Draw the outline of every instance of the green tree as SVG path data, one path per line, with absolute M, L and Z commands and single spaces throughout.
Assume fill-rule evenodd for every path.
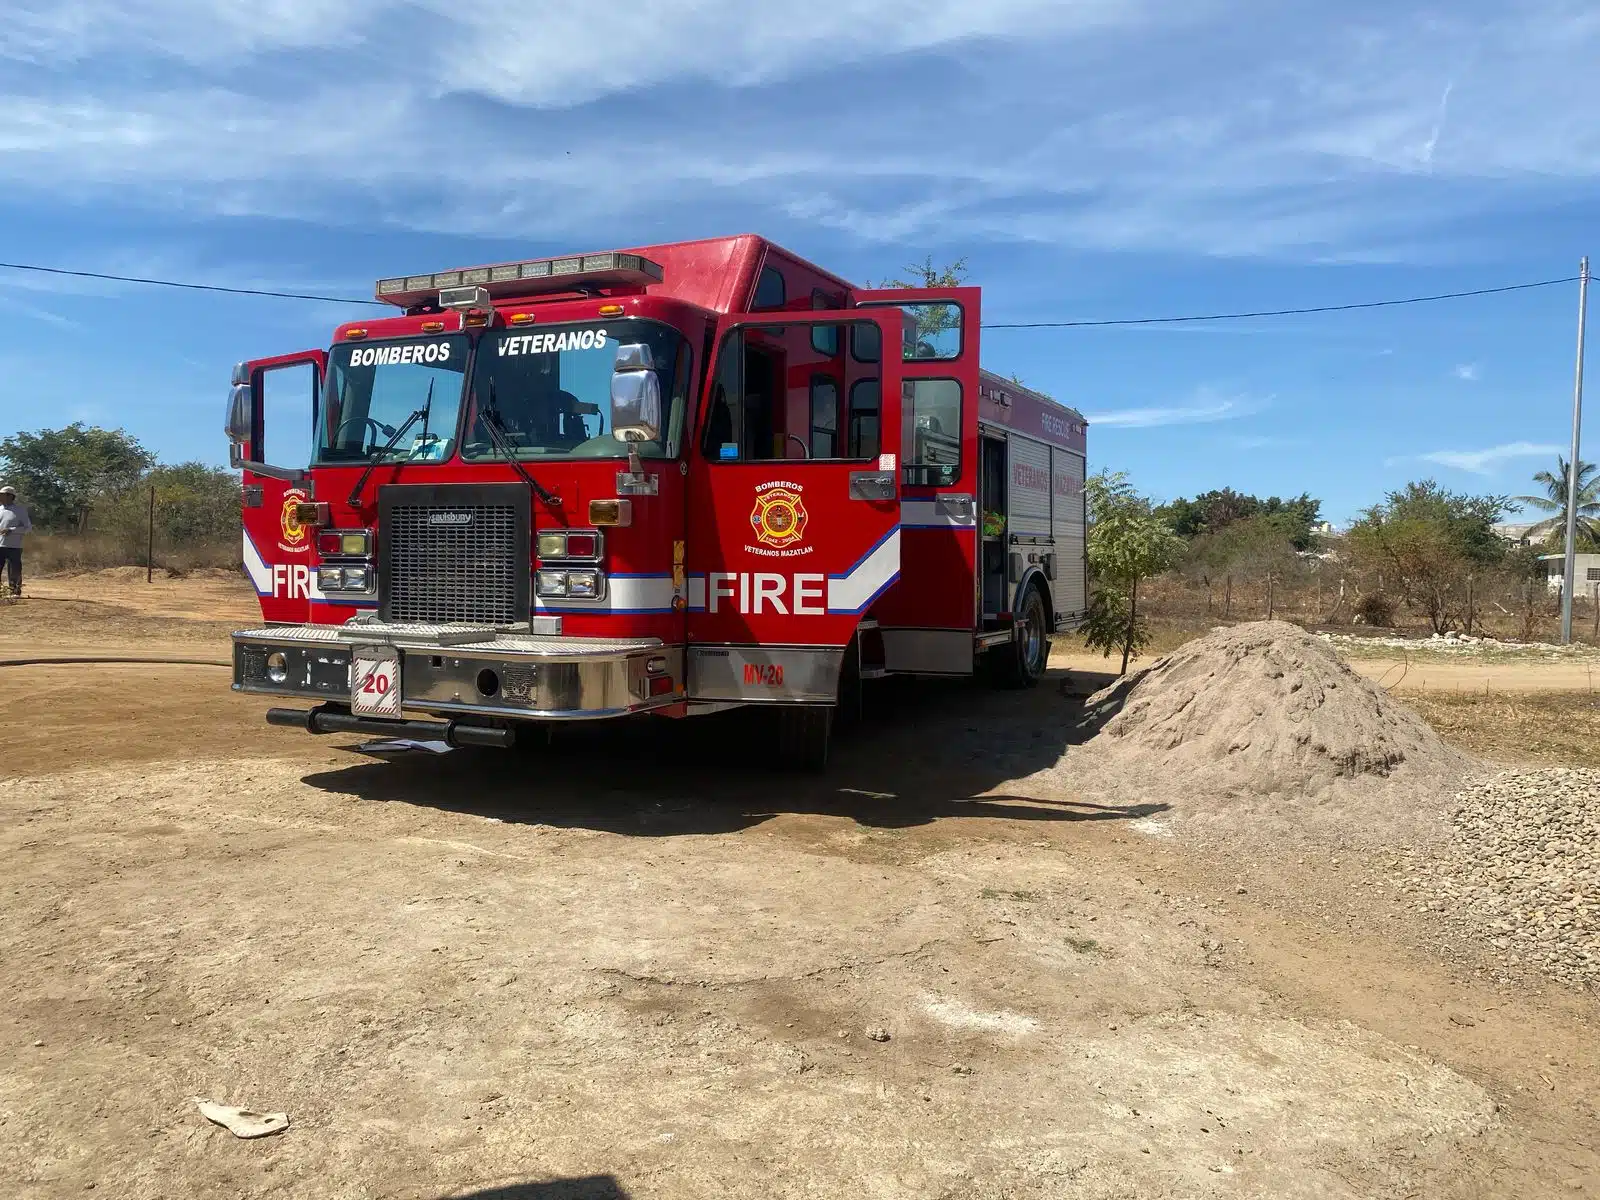
M 1542 537 L 1559 546 L 1564 545 L 1569 481 L 1569 463 L 1559 454 L 1557 472 L 1541 471 L 1533 475 L 1533 482 L 1544 486 L 1544 495 L 1524 495 L 1512 497 L 1516 503 L 1533 507 L 1539 511 L 1556 514 L 1529 529 L 1530 537 Z M 1578 551 L 1600 547 L 1600 478 L 1596 464 L 1579 461 L 1577 474 L 1578 492 L 1577 498 L 1576 539 Z
M 1297 550 L 1312 550 L 1316 543 L 1314 528 L 1320 520 L 1321 502 L 1307 493 L 1288 499 L 1273 496 L 1263 499 L 1224 488 L 1199 494 L 1192 500 L 1180 497 L 1156 510 L 1180 537 L 1191 540 L 1205 533 L 1219 533 L 1235 522 L 1263 516 L 1272 517 Z
M 107 508 L 107 522 L 129 546 L 142 546 L 148 518 L 148 489 L 155 489 L 155 532 L 163 545 L 178 547 L 238 537 L 241 521 L 241 483 L 233 472 L 198 462 L 157 466 Z
M 1183 553 L 1185 544 L 1153 510 L 1150 500 L 1136 493 L 1123 472 L 1091 475 L 1085 486 L 1089 520 L 1086 553 L 1094 590 L 1084 631 L 1085 643 L 1108 657 L 1119 648 L 1123 657 L 1119 674 L 1126 672 L 1129 659 L 1150 643 L 1149 629 L 1138 616 L 1137 597 L 1139 581 L 1172 568 Z
M 124 430 L 108 430 L 76 422 L 61 429 L 20 432 L 0 441 L 4 477 L 18 488 L 38 525 L 47 529 L 69 529 L 83 534 L 95 507 L 131 488 L 154 463 L 154 456 Z
M 1509 496 L 1470 496 L 1449 491 L 1427 479 L 1386 495 L 1384 502 L 1369 509 L 1351 527 L 1347 542 L 1357 562 L 1381 573 L 1411 610 L 1427 616 L 1434 632 L 1443 633 L 1457 625 L 1463 613 L 1468 581 L 1477 574 L 1501 564 L 1507 548 L 1493 528 L 1511 506 Z

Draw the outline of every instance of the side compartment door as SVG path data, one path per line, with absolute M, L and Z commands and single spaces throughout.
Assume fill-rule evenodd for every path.
M 315 350 L 245 362 L 236 367 L 235 386 L 248 388 L 250 404 L 250 438 L 240 446 L 243 493 L 243 563 L 260 599 L 264 620 L 273 623 L 301 623 L 309 621 L 316 577 L 313 561 L 313 531 L 299 520 L 297 507 L 314 499 L 308 469 L 315 444 L 319 397 L 327 359 L 326 351 Z
M 690 452 L 686 555 L 690 696 L 697 699 L 833 703 L 842 654 L 861 620 L 901 576 L 900 489 L 901 407 L 900 312 L 888 309 L 724 317 L 717 327 L 716 350 Z
M 972 671 L 973 632 L 978 626 L 977 561 L 981 514 L 977 509 L 979 462 L 978 435 L 981 290 L 975 286 L 954 288 L 854 290 L 852 300 L 864 309 L 892 306 L 905 314 L 901 343 L 904 392 L 902 451 L 902 580 L 880 608 L 886 665 L 891 670 L 962 674 Z

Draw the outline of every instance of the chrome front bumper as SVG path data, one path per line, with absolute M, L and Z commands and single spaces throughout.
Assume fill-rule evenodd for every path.
M 507 719 L 548 720 L 603 719 L 661 707 L 684 700 L 684 655 L 682 646 L 666 646 L 658 639 L 588 639 L 551 636 L 467 626 L 392 625 L 370 622 L 340 626 L 288 625 L 238 631 L 233 634 L 234 691 L 347 704 L 351 697 L 351 660 L 364 648 L 400 656 L 401 709 L 444 715 L 468 713 Z M 283 679 L 274 681 L 268 662 L 280 654 Z

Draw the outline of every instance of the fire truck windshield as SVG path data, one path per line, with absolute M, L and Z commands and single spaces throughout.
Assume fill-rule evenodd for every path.
M 316 462 L 323 464 L 367 462 L 382 450 L 413 414 L 427 405 L 427 419 L 417 419 L 385 457 L 390 461 L 439 462 L 453 454 L 469 345 L 466 335 L 403 339 L 362 344 L 340 344 L 330 354 L 321 412 Z
M 625 457 L 628 447 L 611 437 L 610 384 L 619 344 L 648 344 L 660 379 L 663 404 L 661 441 L 633 444 L 644 457 L 674 456 L 680 445 L 692 358 L 684 338 L 675 328 L 652 321 L 625 318 L 621 320 L 498 331 L 484 335 L 479 343 L 473 377 L 473 405 L 461 454 L 468 459 L 493 459 L 501 456 L 480 415 L 492 402 L 509 444 L 518 459 Z

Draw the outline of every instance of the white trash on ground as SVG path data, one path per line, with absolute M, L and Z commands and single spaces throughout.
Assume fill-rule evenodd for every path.
M 264 1113 L 196 1098 L 195 1102 L 200 1112 L 206 1119 L 227 1129 L 237 1137 L 243 1139 L 259 1138 L 283 1132 L 289 1128 L 290 1121 L 287 1113 Z

